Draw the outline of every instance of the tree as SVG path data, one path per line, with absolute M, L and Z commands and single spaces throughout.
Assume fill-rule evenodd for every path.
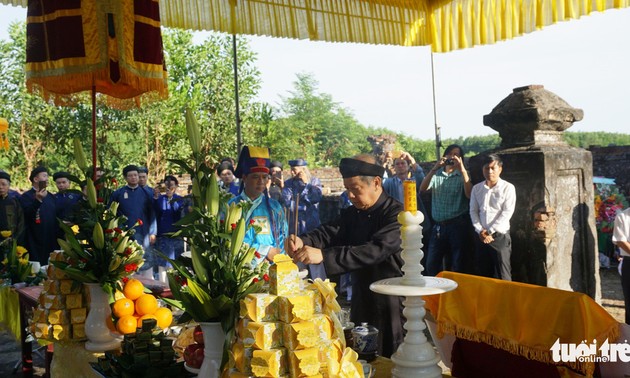
M 214 162 L 223 156 L 237 156 L 231 36 L 214 34 L 200 44 L 194 44 L 191 32 L 166 29 L 163 34 L 166 61 L 169 72 L 169 99 L 143 103 L 140 108 L 124 110 L 112 109 L 100 100 L 97 106 L 97 138 L 100 165 L 120 172 L 119 168 L 130 163 L 148 165 L 153 179 L 163 177 L 164 173 L 174 168 L 167 163 L 168 158 L 185 158 L 191 155 L 186 139 L 183 112 L 186 106 L 192 108 L 199 119 L 203 136 L 203 150 L 209 162 Z M 0 115 L 10 121 L 10 139 L 12 147 L 8 154 L 0 155 L 0 163 L 25 187 L 28 171 L 41 161 L 54 171 L 60 169 L 79 172 L 72 164 L 72 140 L 76 137 L 83 141 L 85 150 L 91 149 L 91 104 L 88 97 L 71 107 L 59 107 L 47 103 L 37 96 L 28 93 L 24 85 L 25 39 L 25 23 L 17 23 L 10 26 L 10 41 L 0 41 L 0 68 L 4 74 L 0 77 Z M 259 73 L 254 64 L 256 58 L 244 39 L 238 42 L 240 102 L 245 136 L 255 141 L 260 123 L 269 122 L 259 111 L 263 106 L 252 101 L 260 85 Z
M 342 107 L 338 103 L 334 102 L 331 95 L 317 92 L 318 83 L 310 74 L 298 74 L 297 79 L 294 83 L 294 89 L 288 97 L 283 97 L 279 112 L 281 114 L 273 123 L 273 131 L 269 131 L 265 136 L 266 145 L 271 146 L 274 159 L 285 161 L 299 157 L 305 158 L 315 166 L 336 166 L 341 158 L 354 155 L 361 152 L 369 152 L 371 148 L 366 139 L 370 131 L 357 122 L 349 110 Z

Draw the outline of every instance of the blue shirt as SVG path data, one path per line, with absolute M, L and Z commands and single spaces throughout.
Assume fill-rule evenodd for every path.
M 318 178 L 312 178 L 307 185 L 303 181 L 292 178 L 285 181 L 284 187 L 282 193 L 284 205 L 290 209 L 289 224 L 289 233 L 300 235 L 313 229 L 320 225 L 319 212 L 319 203 L 322 197 L 321 183 Z M 298 229 L 296 234 L 295 225 L 296 203 L 298 206 Z
M 173 225 L 180 220 L 182 215 L 182 208 L 184 204 L 184 199 L 175 193 L 170 200 L 166 195 L 160 195 L 157 199 L 153 199 L 153 208 L 155 213 L 157 224 L 157 236 L 161 236 L 167 233 L 173 232 L 178 229 Z
M 276 201 L 262 194 L 253 201 L 243 192 L 231 199 L 228 203 L 250 202 L 252 205 L 245 217 L 245 221 L 248 225 L 252 219 L 256 225 L 262 229 L 257 234 L 252 226 L 248 228 L 244 238 L 244 242 L 255 248 L 261 257 L 255 257 L 253 263 L 256 265 L 263 261 L 272 247 L 279 248 L 284 254 L 284 244 L 288 229 L 286 220 L 282 206 Z
M 143 224 L 135 228 L 136 232 L 134 239 L 138 241 L 144 246 L 149 242 L 144 240 L 144 237 L 150 235 L 150 231 L 152 226 L 156 228 L 155 218 L 152 206 L 153 202 L 152 193 L 150 196 L 147 190 L 141 187 L 132 188 L 125 186 L 116 190 L 110 197 L 110 202 L 117 201 L 119 204 L 117 215 L 124 215 L 128 218 L 125 225 L 131 229 L 137 221 L 141 220 Z

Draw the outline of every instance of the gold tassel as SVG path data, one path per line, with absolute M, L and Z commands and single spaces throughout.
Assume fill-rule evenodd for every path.
M 8 151 L 9 149 L 8 124 L 8 120 L 4 118 L 0 118 L 0 149 L 5 149 L 3 150 Z

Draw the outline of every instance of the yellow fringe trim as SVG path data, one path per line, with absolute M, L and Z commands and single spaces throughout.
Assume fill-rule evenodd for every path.
M 442 338 L 445 334 L 449 334 L 465 340 L 483 343 L 508 352 L 512 354 L 524 357 L 528 359 L 550 364 L 561 365 L 566 365 L 584 374 L 588 377 L 592 377 L 596 365 L 592 362 L 576 362 L 558 363 L 553 361 L 551 351 L 519 344 L 517 341 L 507 339 L 497 335 L 481 332 L 478 330 L 444 321 L 438 323 L 438 337 Z M 617 340 L 620 334 L 619 325 L 614 323 L 604 332 L 595 338 L 600 345 L 606 339 L 610 341 Z

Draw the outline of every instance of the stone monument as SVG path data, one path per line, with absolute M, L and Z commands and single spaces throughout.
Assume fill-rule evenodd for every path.
M 552 92 L 545 90 L 541 84 L 517 88 L 482 119 L 484 124 L 499 132 L 502 142 L 498 149 L 486 152 L 471 158 L 469 162 L 473 183 L 482 182 L 481 157 L 492 152 L 500 155 L 504 163 L 501 177 L 515 185 L 517 198 L 516 208 L 511 223 L 513 280 L 523 282 L 585 293 L 596 300 L 600 300 L 600 292 L 594 209 L 594 192 L 592 180 L 592 157 L 589 151 L 569 146 L 563 139 L 562 133 L 583 117 L 583 111 L 572 107 Z

